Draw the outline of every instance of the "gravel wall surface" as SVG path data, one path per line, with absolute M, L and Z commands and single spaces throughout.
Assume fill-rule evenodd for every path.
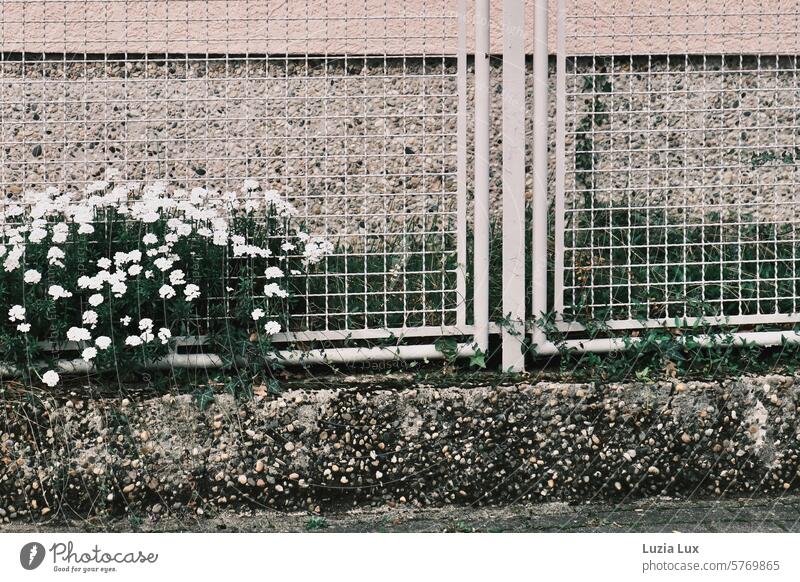
M 616 502 L 658 496 L 746 496 L 789 493 L 798 487 L 798 403 L 800 399 L 800 377 L 774 376 L 715 382 L 613 384 L 601 386 L 541 383 L 502 387 L 442 388 L 409 385 L 408 389 L 392 390 L 367 385 L 315 391 L 297 390 L 240 403 L 220 395 L 205 411 L 189 396 L 167 396 L 131 402 L 126 399 L 59 399 L 43 394 L 14 397 L 8 385 L 0 427 L 0 521 L 33 521 L 80 516 L 153 516 L 170 513 L 212 514 L 223 508 L 248 507 L 319 512 L 356 507 L 472 505 L 585 500 Z
M 800 496 L 784 495 L 779 497 L 748 497 L 687 500 L 683 499 L 651 498 L 618 503 L 597 502 L 577 504 L 558 502 L 475 507 L 470 505 L 417 508 L 408 504 L 327 513 L 323 516 L 311 516 L 306 512 L 288 512 L 259 508 L 230 508 L 207 515 L 186 514 L 154 515 L 139 520 L 122 517 L 114 519 L 37 522 L 16 521 L 0 525 L 0 531 L 7 533 L 123 532 L 164 533 L 202 532 L 215 533 L 286 533 L 296 532 L 337 533 L 580 533 L 800 533 Z
M 175 58 L 166 63 L 153 57 L 127 60 L 111 57 L 38 62 L 6 60 L 0 66 L 0 139 L 3 143 L 0 184 L 8 196 L 40 183 L 78 184 L 101 174 L 104 165 L 117 166 L 132 178 L 168 178 L 179 183 L 236 187 L 248 175 L 291 191 L 300 208 L 330 232 L 396 231 L 420 224 L 433 228 L 455 218 L 457 95 L 454 60 L 441 58 L 335 59 L 270 58 L 226 59 Z M 690 222 L 715 213 L 798 218 L 792 202 L 798 181 L 797 76 L 793 59 L 769 57 L 627 57 L 583 59 L 567 70 L 567 204 L 576 207 L 613 202 L 616 207 L 659 207 L 682 215 Z M 501 60 L 493 59 L 492 209 L 501 212 L 502 79 Z M 596 191 L 591 203 L 582 195 L 589 183 Z M 535 120 L 527 119 L 529 136 Z M 532 105 L 532 80 L 527 95 Z

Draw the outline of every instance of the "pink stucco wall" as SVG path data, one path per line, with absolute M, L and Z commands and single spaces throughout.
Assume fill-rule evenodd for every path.
M 1 0 L 0 5 L 0 47 L 6 51 L 62 52 L 295 53 L 337 54 L 348 53 L 392 54 L 453 53 L 456 49 L 456 20 L 457 0 L 15 0 Z M 669 0 L 566 0 L 570 33 L 568 48 L 573 53 L 623 54 L 700 53 L 800 53 L 800 22 L 794 2 L 783 0 Z M 501 47 L 502 1 L 492 0 L 494 51 Z M 551 1 L 551 29 L 555 23 L 555 0 Z M 533 0 L 527 0 L 529 16 L 532 12 Z M 470 10 L 470 30 L 474 27 Z M 551 34 L 553 52 L 555 35 Z

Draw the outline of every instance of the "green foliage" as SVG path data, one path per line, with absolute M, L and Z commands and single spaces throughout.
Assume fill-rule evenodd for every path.
M 599 336 L 618 340 L 624 348 L 607 354 L 579 352 L 567 344 L 565 335 L 554 326 L 554 313 L 538 319 L 536 323 L 544 329 L 548 337 L 558 348 L 557 368 L 560 376 L 582 382 L 660 381 L 673 378 L 720 379 L 748 374 L 762 374 L 780 372 L 793 373 L 800 368 L 800 344 L 788 343 L 772 348 L 765 348 L 737 339 L 735 326 L 702 324 L 697 322 L 689 326 L 678 320 L 669 327 L 645 329 L 635 332 L 610 330 L 600 322 L 595 322 L 593 337 Z
M 787 219 L 766 220 L 744 208 L 732 221 L 717 211 L 700 211 L 649 202 L 649 197 L 630 189 L 622 201 L 614 200 L 595 183 L 598 152 L 605 148 L 595 143 L 598 132 L 610 121 L 608 97 L 614 86 L 603 73 L 584 77 L 584 116 L 577 121 L 575 143 L 575 188 L 580 195 L 566 218 L 568 222 L 564 236 L 565 258 L 565 290 L 563 320 L 580 324 L 584 330 L 571 339 L 612 338 L 627 348 L 609 354 L 581 353 L 569 349 L 561 332 L 555 327 L 555 314 L 538 314 L 537 322 L 559 348 L 557 363 L 561 374 L 584 381 L 656 380 L 673 377 L 717 378 L 734 375 L 798 369 L 800 349 L 794 343 L 767 350 L 735 340 L 735 331 L 791 330 L 790 325 L 738 327 L 726 324 L 728 317 L 797 312 L 796 297 L 800 296 L 800 258 L 797 251 L 795 225 Z M 765 150 L 752 155 L 752 168 L 773 164 L 796 165 L 800 148 L 781 151 Z M 606 323 L 613 320 L 640 321 L 642 330 L 611 330 Z M 694 318 L 717 318 L 717 323 L 702 323 Z M 650 329 L 644 324 L 659 321 L 663 326 Z
M 452 337 L 439 337 L 434 344 L 435 349 L 444 355 L 446 361 L 451 364 L 455 362 L 458 356 L 458 343 L 456 339 Z
M 3 267 L 0 271 L 0 305 L 5 307 L 0 322 L 0 345 L 5 363 L 13 365 L 30 382 L 58 359 L 83 359 L 96 372 L 129 372 L 159 361 L 174 350 L 176 338 L 206 336 L 211 350 L 227 362 L 248 365 L 250 378 L 272 376 L 272 335 L 287 328 L 293 301 L 288 289 L 330 251 L 326 242 L 288 225 L 295 209 L 274 191 L 262 192 L 255 181 L 248 181 L 240 193 L 219 193 L 200 189 L 167 191 L 167 184 L 159 183 L 143 187 L 109 180 L 92 184 L 76 200 L 57 191 L 29 192 L 19 204 L 6 209 L 0 219 L 4 226 L 5 244 L 0 245 Z M 41 377 L 52 386 L 58 379 L 52 371 Z
M 482 369 L 486 369 L 486 354 L 479 349 L 481 348 L 476 348 L 474 355 L 470 357 L 470 367 Z
M 316 531 L 327 528 L 328 526 L 327 520 L 323 517 L 319 516 L 311 516 L 307 521 L 304 528 L 308 531 Z
M 206 410 L 215 399 L 215 394 L 213 388 L 208 385 L 200 386 L 196 388 L 193 396 L 198 408 L 202 411 Z

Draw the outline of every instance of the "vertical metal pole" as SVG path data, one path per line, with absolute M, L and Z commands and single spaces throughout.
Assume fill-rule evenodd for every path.
M 504 0 L 503 51 L 503 267 L 502 282 L 503 316 L 507 319 L 502 334 L 502 370 L 519 372 L 524 370 L 523 342 L 525 331 L 525 273 L 526 269 L 525 246 L 525 130 L 526 126 L 525 55 L 525 0 Z
M 558 318 L 562 316 L 564 304 L 564 275 L 565 209 L 566 174 L 566 41 L 565 0 L 557 0 L 557 26 L 556 49 L 557 58 L 556 75 L 556 124 L 555 165 L 554 250 L 554 299 L 553 310 Z
M 478 349 L 485 353 L 488 349 L 489 305 L 489 198 L 490 176 L 489 172 L 490 124 L 490 19 L 489 0 L 476 0 L 475 96 L 475 157 L 474 226 L 474 305 L 475 339 Z
M 466 311 L 467 235 L 468 224 L 467 217 L 467 198 L 468 120 L 467 116 L 468 98 L 467 75 L 467 18 L 468 0 L 459 0 L 458 9 L 458 29 L 457 80 L 458 104 L 457 127 L 457 259 L 458 266 L 457 275 L 457 326 L 462 327 L 466 326 Z
M 532 304 L 533 316 L 538 319 L 547 312 L 547 303 L 548 215 L 548 92 L 548 0 L 535 0 L 534 41 L 533 45 L 534 55 L 533 69 L 534 79 L 534 91 L 533 172 L 533 213 L 532 262 L 533 292 Z M 545 344 L 546 337 L 540 326 L 536 325 L 533 332 L 533 342 L 537 348 Z

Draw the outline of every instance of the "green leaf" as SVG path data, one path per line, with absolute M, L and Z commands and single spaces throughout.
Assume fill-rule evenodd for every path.
M 283 393 L 283 390 L 280 385 L 278 381 L 274 379 L 270 379 L 267 384 L 267 386 L 269 393 L 277 396 Z
M 435 349 L 444 355 L 448 363 L 453 363 L 457 356 L 458 345 L 455 339 L 451 337 L 440 337 L 434 344 Z
M 484 353 L 480 349 L 476 349 L 475 353 L 470 359 L 470 366 L 479 368 L 484 369 L 486 368 L 486 358 Z
M 197 404 L 201 411 L 203 411 L 214 401 L 215 397 L 213 390 L 210 386 L 206 386 L 202 389 L 198 388 L 195 392 L 194 397 Z

